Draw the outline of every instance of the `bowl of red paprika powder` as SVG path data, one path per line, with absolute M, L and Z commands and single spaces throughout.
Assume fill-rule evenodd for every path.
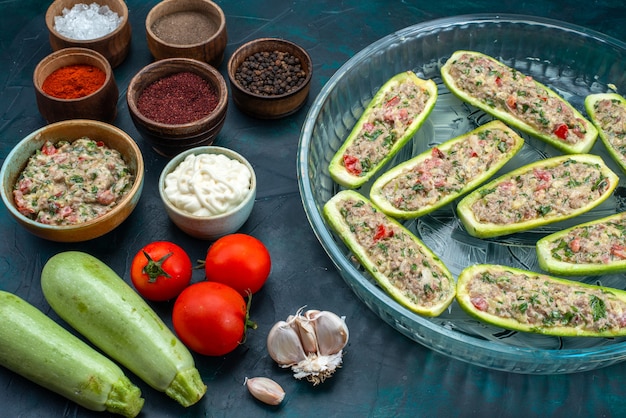
M 109 123 L 113 121 L 117 114 L 118 90 L 110 64 L 105 57 L 93 50 L 85 48 L 67 48 L 52 53 L 40 61 L 33 72 L 33 80 L 38 108 L 41 114 L 48 123 L 72 119 L 91 119 Z
M 233 101 L 239 109 L 248 115 L 262 119 L 278 119 L 292 114 L 299 110 L 305 103 L 309 93 L 312 74 L 312 61 L 306 50 L 294 43 L 287 40 L 274 38 L 260 38 L 242 45 L 231 56 L 228 63 L 228 71 Z
M 182 58 L 170 58 L 153 62 L 140 70 L 130 81 L 126 97 L 131 118 L 142 137 L 161 155 L 171 157 L 185 150 L 200 146 L 211 145 L 222 128 L 225 121 L 228 105 L 228 92 L 225 80 L 215 68 L 208 64 L 194 59 Z

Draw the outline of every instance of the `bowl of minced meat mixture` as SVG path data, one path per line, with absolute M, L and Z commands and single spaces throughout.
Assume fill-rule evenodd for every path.
M 187 234 L 199 239 L 212 240 L 239 230 L 247 220 L 253 208 L 256 195 L 256 176 L 251 164 L 240 154 L 227 148 L 214 146 L 192 148 L 177 155 L 164 168 L 159 179 L 159 192 L 166 211 L 172 222 Z
M 2 186 L 0 191 L 2 199 L 12 217 L 30 232 L 42 238 L 60 242 L 78 242 L 97 238 L 113 230 L 129 216 L 137 205 L 143 187 L 144 169 L 142 154 L 134 140 L 122 130 L 106 123 L 90 120 L 68 120 L 48 125 L 33 132 L 20 141 L 10 152 L 3 163 L 0 175 Z

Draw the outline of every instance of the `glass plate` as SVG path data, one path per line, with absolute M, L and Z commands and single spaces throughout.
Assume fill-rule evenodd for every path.
M 413 70 L 419 77 L 433 79 L 439 86 L 439 96 L 435 108 L 422 128 L 387 167 L 392 166 L 437 144 L 462 134 L 492 119 L 484 113 L 459 101 L 442 84 L 439 69 L 454 51 L 461 49 L 475 50 L 497 58 L 554 89 L 584 114 L 584 97 L 590 93 L 609 92 L 612 85 L 626 87 L 626 44 L 591 30 L 561 22 L 525 16 L 507 15 L 469 15 L 420 23 L 392 34 L 363 49 L 340 68 L 324 87 L 310 109 L 301 133 L 298 156 L 298 178 L 301 196 L 307 216 L 316 235 L 345 281 L 365 304 L 399 332 L 435 351 L 480 366 L 513 372 L 533 374 L 552 374 L 578 372 L 611 365 L 626 359 L 626 338 L 558 338 L 510 331 L 481 323 L 467 316 L 455 302 L 438 318 L 425 318 L 412 313 L 391 299 L 352 258 L 348 250 L 329 228 L 321 215 L 323 204 L 341 188 L 329 177 L 328 164 L 379 87 L 390 77 L 405 70 Z M 498 263 L 539 272 L 534 246 L 537 239 L 553 231 L 578 223 L 626 210 L 626 190 L 620 185 L 613 196 L 593 211 L 572 221 L 496 239 L 480 240 L 467 235 L 457 217 L 454 203 L 418 220 L 409 221 L 404 224 L 422 239 L 444 262 L 455 276 L 465 267 L 477 263 Z M 558 151 L 535 139 L 522 134 L 526 141 L 522 150 L 497 175 L 536 160 L 558 155 Z M 626 289 L 624 274 L 595 277 L 579 277 L 575 280 Z M 591 152 L 601 155 L 613 170 L 623 176 L 598 140 Z M 371 182 L 359 190 L 368 197 Z

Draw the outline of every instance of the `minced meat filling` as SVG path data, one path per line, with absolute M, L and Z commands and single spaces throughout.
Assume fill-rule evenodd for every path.
M 600 126 L 608 141 L 617 152 L 621 161 L 626 164 L 626 106 L 618 100 L 612 100 L 607 99 L 599 101 L 594 104 L 594 112 L 596 121 Z
M 389 221 L 387 217 L 366 202 L 354 199 L 347 199 L 342 201 L 340 211 L 356 240 L 365 250 L 368 256 L 373 262 L 377 269 L 389 279 L 390 283 L 415 303 L 428 307 L 436 304 L 454 291 L 450 280 L 434 261 L 431 256 L 423 252 L 419 245 L 401 228 Z
M 496 270 L 479 273 L 469 281 L 467 289 L 472 305 L 479 310 L 504 319 L 513 319 L 520 323 L 537 327 L 567 326 L 595 332 L 617 330 L 626 326 L 626 304 L 610 293 L 599 289 L 573 285 L 568 285 L 543 277 Z
M 485 172 L 494 164 L 506 158 L 511 148 L 516 142 L 508 132 L 497 129 L 489 129 L 471 135 L 465 140 L 456 143 L 447 150 L 433 149 L 430 157 L 419 164 L 410 168 L 386 184 L 382 189 L 382 193 L 385 199 L 398 209 L 409 211 L 413 211 L 425 206 L 432 205 L 448 195 L 459 192 L 466 184 L 474 180 Z
M 403 137 L 416 116 L 420 114 L 425 108 L 426 103 L 430 97 L 429 91 L 417 85 L 410 80 L 406 80 L 392 86 L 385 94 L 380 107 L 373 108 L 367 121 L 363 124 L 362 128 L 344 154 L 343 159 L 344 166 L 351 174 L 359 176 L 368 172 L 389 154 L 390 150 L 397 140 Z
M 609 181 L 603 174 L 597 164 L 584 162 L 568 159 L 564 163 L 551 167 L 536 167 L 529 171 L 512 178 L 508 178 L 494 187 L 482 190 L 481 197 L 472 204 L 471 208 L 474 215 L 481 223 L 490 223 L 502 225 L 508 225 L 542 218 L 546 219 L 564 216 L 600 198 L 606 189 L 610 186 Z
M 626 224 L 626 215 L 606 222 L 577 227 L 569 231 L 568 234 L 550 243 L 549 247 L 552 257 L 557 260 L 569 263 L 578 264 L 605 264 L 613 262 L 626 260 L 626 242 L 625 238 Z
M 485 57 L 466 53 L 461 55 L 450 67 L 450 75 L 454 78 L 456 86 L 478 100 L 493 108 L 499 109 L 524 122 L 540 132 L 554 137 L 568 144 L 575 144 L 585 137 L 586 131 L 585 123 L 559 98 L 549 94 L 546 89 L 536 84 L 532 78 L 521 73 L 514 69 Z
M 17 208 L 24 215 L 40 223 L 56 225 L 72 225 L 92 220 L 112 210 L 133 185 L 133 176 L 119 152 L 89 138 L 81 138 L 72 142 L 62 141 L 54 145 L 48 142 L 29 159 L 16 184 L 13 193 Z

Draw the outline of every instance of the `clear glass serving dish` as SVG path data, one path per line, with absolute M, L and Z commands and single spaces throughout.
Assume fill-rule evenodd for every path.
M 583 100 L 588 93 L 607 92 L 616 87 L 626 88 L 626 44 L 591 30 L 561 22 L 525 16 L 507 15 L 469 15 L 425 22 L 398 31 L 368 46 L 343 65 L 323 88 L 310 109 L 301 133 L 298 157 L 298 179 L 303 204 L 313 230 L 345 281 L 365 304 L 399 332 L 431 349 L 454 358 L 488 368 L 526 374 L 554 374 L 584 371 L 615 364 L 626 359 L 626 338 L 559 338 L 508 331 L 476 321 L 465 314 L 455 302 L 438 318 L 425 318 L 412 313 L 391 299 L 353 259 L 349 251 L 330 229 L 322 216 L 322 207 L 340 188 L 328 175 L 329 162 L 378 88 L 390 77 L 405 70 L 413 70 L 419 77 L 433 79 L 439 86 L 438 102 L 426 123 L 388 166 L 394 165 L 451 138 L 459 136 L 492 118 L 456 99 L 441 82 L 439 69 L 455 50 L 465 49 L 479 51 L 497 58 L 556 90 L 584 114 Z M 481 240 L 469 236 L 456 216 L 454 203 L 418 220 L 406 221 L 405 225 L 422 239 L 446 264 L 455 276 L 466 266 L 478 263 L 497 263 L 541 272 L 537 263 L 534 246 L 538 238 L 567 226 L 626 210 L 626 190 L 621 183 L 612 197 L 593 211 L 574 220 L 527 232 L 494 239 Z M 523 150 L 496 175 L 539 159 L 559 155 L 558 151 L 533 138 L 523 135 L 526 141 Z M 576 277 L 581 281 L 626 289 L 626 276 L 620 274 L 595 277 Z M 609 166 L 623 178 L 623 174 L 610 158 L 599 139 L 591 152 L 601 155 Z M 371 182 L 360 188 L 361 193 L 368 195 Z

